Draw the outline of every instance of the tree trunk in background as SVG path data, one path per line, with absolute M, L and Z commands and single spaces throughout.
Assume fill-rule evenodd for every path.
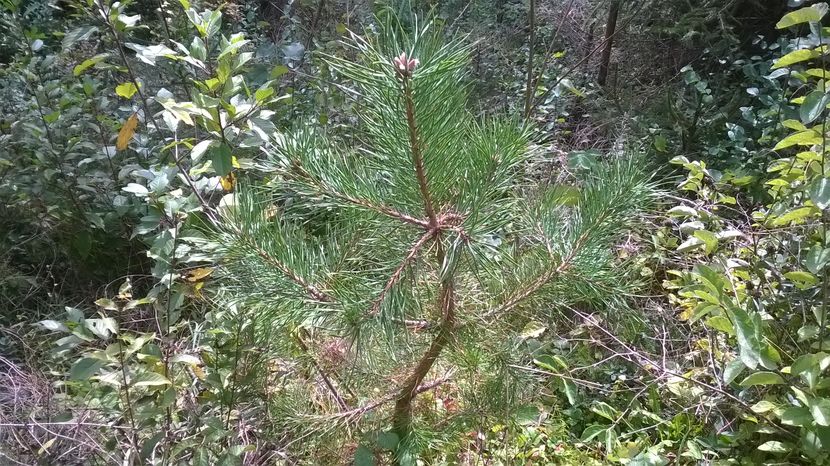
M 600 86 L 604 86 L 606 84 L 608 73 L 612 49 L 613 37 L 615 33 L 620 6 L 620 0 L 611 0 L 604 38 L 605 43 L 602 54 L 597 80 Z
M 527 119 L 530 115 L 534 91 L 533 66 L 533 61 L 535 45 L 535 16 L 536 0 L 530 0 L 529 3 L 528 22 L 529 28 L 529 48 L 527 62 L 526 78 L 525 101 L 524 115 Z

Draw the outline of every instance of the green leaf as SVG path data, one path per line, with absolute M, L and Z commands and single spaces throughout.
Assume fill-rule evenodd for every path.
M 127 183 L 129 184 L 125 187 L 121 189 L 126 192 L 132 193 L 140 197 L 147 196 L 149 193 L 148 189 L 144 186 L 136 183 Z
M 716 250 L 718 245 L 718 239 L 715 234 L 709 231 L 705 230 L 698 230 L 693 233 L 693 236 L 703 241 L 705 245 L 705 250 L 706 254 L 710 254 Z
M 393 432 L 380 432 L 377 437 L 377 444 L 381 449 L 393 451 L 397 448 L 400 440 L 398 435 Z
M 761 347 L 759 338 L 760 332 L 760 317 L 755 314 L 751 315 L 738 306 L 730 305 L 729 310 L 731 311 L 733 324 L 734 325 L 739 348 L 739 353 L 741 360 L 745 366 L 751 369 L 756 368 L 761 359 Z
M 69 330 L 67 326 L 63 323 L 58 321 L 52 320 L 43 320 L 36 323 L 44 329 L 51 331 L 55 331 L 68 332 Z
M 697 217 L 701 214 L 695 209 L 687 206 L 677 206 L 668 210 L 667 214 L 674 217 L 679 217 L 683 218 L 688 217 Z
M 811 423 L 813 418 L 807 408 L 801 407 L 789 407 L 782 412 L 779 416 L 782 424 L 793 426 L 803 426 Z
M 570 169 L 577 170 L 585 170 L 587 171 L 592 169 L 598 165 L 598 158 L 600 154 L 595 150 L 580 150 L 578 151 L 573 151 L 567 155 L 567 164 Z
M 820 133 L 813 130 L 808 130 L 796 133 L 789 136 L 780 141 L 773 149 L 777 151 L 786 148 L 796 145 L 807 146 L 819 145 L 823 143 L 823 139 Z
M 520 425 L 529 425 L 536 424 L 539 420 L 540 415 L 540 411 L 538 407 L 533 405 L 528 404 L 521 406 L 517 409 L 515 414 L 516 422 Z
M 685 241 L 677 247 L 677 252 L 681 253 L 694 250 L 701 248 L 705 246 L 705 242 L 701 239 L 695 236 L 691 236 Z
M 70 380 L 74 380 L 79 381 L 88 379 L 104 366 L 105 361 L 94 358 L 83 358 L 73 364 L 70 370 Z
M 255 98 L 256 102 L 260 104 L 264 102 L 271 96 L 275 93 L 274 89 L 270 87 L 263 86 L 255 92 Z
M 193 162 L 194 163 L 198 162 L 206 151 L 213 145 L 214 145 L 214 141 L 210 140 L 205 140 L 196 144 L 191 150 L 190 155 Z
M 830 426 L 830 399 L 822 398 L 821 399 L 812 401 L 810 405 L 810 411 L 816 424 L 822 426 Z
M 807 289 L 817 284 L 819 280 L 816 276 L 808 272 L 802 271 L 793 271 L 784 274 L 784 277 L 790 280 L 801 290 Z
M 533 362 L 538 366 L 549 371 L 556 373 L 563 369 L 567 369 L 567 365 L 561 357 L 557 355 L 540 355 L 539 357 L 535 358 Z
M 591 411 L 607 419 L 612 421 L 616 421 L 616 419 L 619 415 L 618 411 L 607 403 L 599 401 L 595 403 L 591 406 Z
M 162 386 L 171 384 L 170 380 L 158 373 L 154 372 L 145 372 L 140 374 L 131 381 L 131 386 Z
M 95 304 L 107 310 L 116 310 L 119 308 L 118 307 L 115 302 L 109 299 L 105 298 L 101 298 L 97 300 L 96 299 Z
M 272 69 L 270 73 L 270 77 L 271 79 L 275 79 L 280 77 L 288 73 L 289 72 L 289 68 L 285 65 L 277 65 Z
M 757 450 L 775 453 L 786 453 L 790 451 L 792 447 L 788 444 L 778 441 L 768 441 L 758 446 Z
M 220 176 L 226 176 L 232 169 L 232 160 L 231 149 L 228 144 L 223 142 L 216 146 L 211 147 L 210 153 L 211 157 L 211 162 L 215 172 Z
M 739 359 L 734 359 L 725 365 L 723 372 L 724 383 L 728 385 L 732 383 L 743 371 L 746 367 L 743 362 Z
M 745 378 L 740 384 L 741 386 L 746 387 L 761 385 L 772 385 L 785 384 L 785 380 L 780 375 L 776 373 L 764 371 L 760 371 L 752 374 Z
M 811 184 L 810 191 L 810 198 L 813 202 L 815 206 L 824 211 L 830 204 L 830 179 L 822 177 L 816 180 Z
M 760 414 L 775 410 L 778 406 L 776 404 L 766 400 L 762 400 L 751 406 L 751 410 L 756 413 Z
M 825 249 L 820 245 L 816 244 L 808 250 L 805 260 L 805 267 L 814 274 L 819 274 L 830 261 L 830 249 Z
M 811 370 L 815 367 L 817 362 L 814 354 L 804 354 L 796 359 L 791 366 L 790 370 L 792 375 L 799 375 L 806 371 Z M 817 327 L 813 326 L 816 330 L 817 333 Z
M 729 319 L 723 316 L 715 316 L 706 320 L 705 323 L 708 327 L 718 330 L 729 335 L 735 335 L 735 331 L 733 326 Z
M 587 442 L 593 439 L 607 430 L 607 426 L 596 424 L 591 425 L 587 426 L 580 437 L 581 442 Z
M 62 48 L 65 52 L 76 43 L 87 39 L 92 36 L 92 34 L 98 31 L 98 28 L 94 26 L 81 26 L 64 35 L 62 42 Z
M 665 136 L 659 134 L 654 137 L 653 145 L 658 152 L 667 152 L 668 146 L 668 141 Z
M 789 66 L 798 63 L 820 57 L 821 53 L 817 50 L 809 49 L 804 49 L 791 52 L 776 60 L 772 68 L 772 70 Z
M 191 461 L 194 466 L 210 466 L 211 462 L 211 458 L 210 451 L 204 447 L 200 447 L 193 452 L 193 456 Z
M 145 46 L 133 43 L 124 43 L 125 46 L 135 51 L 136 53 L 135 57 L 141 61 L 150 65 L 155 66 L 156 64 L 156 60 L 160 57 L 176 57 L 176 52 L 162 44 L 158 44 L 149 46 Z
M 95 319 L 84 319 L 84 326 L 101 339 L 107 340 L 111 335 L 116 335 L 118 332 L 118 325 L 114 318 L 97 318 Z
M 96 65 L 102 61 L 110 55 L 106 53 L 102 53 L 104 54 L 99 54 L 94 57 L 90 58 L 75 66 L 73 70 L 73 76 L 77 77 L 84 73 L 89 68 Z
M 805 126 L 799 121 L 793 119 L 785 120 L 781 123 L 784 127 L 798 131 L 806 131 L 809 129 Z
M 147 460 L 151 457 L 156 446 L 159 442 L 165 435 L 165 431 L 160 431 L 143 442 L 142 445 L 140 454 L 142 459 Z
M 130 99 L 137 91 L 138 89 L 133 82 L 126 82 L 118 85 L 115 89 L 116 94 L 126 99 Z
M 356 466 L 375 466 L 375 459 L 374 455 L 370 449 L 363 445 L 360 445 L 355 451 L 353 465 Z
M 799 110 L 801 120 L 805 125 L 813 122 L 822 114 L 830 100 L 830 94 L 823 92 L 825 91 L 816 90 L 807 95 Z
M 783 226 L 793 222 L 799 222 L 820 211 L 814 207 L 804 206 L 790 211 L 779 217 L 775 218 L 772 222 L 772 226 Z
M 575 406 L 579 401 L 579 397 L 577 389 L 575 383 L 570 380 L 562 379 L 563 385 L 563 389 L 570 405 Z
M 782 29 L 807 22 L 818 22 L 824 17 L 828 10 L 828 5 L 825 3 L 818 3 L 786 14 L 782 18 L 776 25 L 776 29 Z

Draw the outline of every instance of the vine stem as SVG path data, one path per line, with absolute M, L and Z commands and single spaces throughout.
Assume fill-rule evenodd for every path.
M 123 380 L 127 415 L 131 426 L 129 438 L 135 453 L 139 453 L 137 432 L 134 414 L 132 407 L 128 376 L 124 357 L 124 349 L 122 344 L 118 344 L 119 353 L 118 354 Z

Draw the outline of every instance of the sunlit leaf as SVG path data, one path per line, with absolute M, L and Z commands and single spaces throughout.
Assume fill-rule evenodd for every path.
M 779 142 L 772 150 L 779 150 L 796 145 L 806 146 L 819 145 L 823 143 L 823 139 L 820 133 L 812 130 L 807 130 L 790 135 Z
M 136 131 L 138 123 L 138 118 L 136 113 L 133 113 L 126 121 L 119 132 L 116 142 L 116 149 L 120 151 L 125 150 Z
M 821 116 L 827 105 L 830 100 L 830 94 L 820 90 L 816 90 L 807 95 L 799 110 L 801 120 L 805 125 L 811 123 Z
M 138 87 L 132 82 L 127 82 L 117 85 L 115 89 L 116 94 L 126 99 L 130 99 L 138 90 Z
M 776 69 L 785 67 L 802 62 L 817 58 L 821 56 L 821 52 L 813 49 L 802 49 L 800 50 L 796 50 L 787 54 L 775 61 L 775 62 L 771 69 Z
M 145 372 L 140 374 L 131 380 L 131 385 L 136 387 L 141 386 L 162 386 L 171 384 L 170 380 L 158 373 L 154 372 Z
M 744 379 L 740 384 L 743 387 L 748 387 L 762 385 L 776 385 L 785 383 L 784 379 L 779 374 L 765 371 L 755 372 Z
M 828 5 L 825 3 L 817 3 L 817 4 L 787 13 L 776 25 L 777 30 L 808 22 L 818 22 L 825 16 L 828 10 Z
M 811 184 L 809 194 L 810 194 L 810 198 L 819 209 L 824 210 L 830 206 L 830 178 L 821 177 L 817 179 Z
M 98 28 L 94 26 L 81 26 L 65 34 L 62 41 L 62 47 L 64 51 L 68 50 L 76 43 L 90 38 L 94 33 L 98 31 Z

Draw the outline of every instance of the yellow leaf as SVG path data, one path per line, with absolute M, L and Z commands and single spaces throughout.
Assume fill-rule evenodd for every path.
M 198 379 L 203 380 L 207 377 L 206 376 L 204 370 L 200 367 L 196 365 L 192 365 L 191 368 Z
M 203 279 L 208 276 L 213 272 L 213 268 L 204 267 L 191 270 L 188 275 L 187 280 L 191 282 L 196 282 Z
M 54 444 L 57 439 L 57 437 L 55 437 L 51 439 L 44 443 L 38 451 L 38 456 L 42 455 L 45 453 L 47 453 L 49 448 Z
M 138 87 L 132 82 L 128 82 L 117 85 L 115 89 L 116 94 L 126 99 L 130 99 L 138 90 Z
M 265 211 L 265 216 L 268 221 L 278 215 L 279 212 L 277 207 L 276 206 L 272 204 Z
M 125 149 L 135 133 L 138 123 L 138 119 L 137 114 L 133 113 L 127 120 L 119 131 L 116 143 L 116 149 L 120 151 Z
M 231 191 L 235 184 L 235 177 L 231 171 L 227 176 L 221 177 L 220 180 L 221 185 L 225 191 Z

